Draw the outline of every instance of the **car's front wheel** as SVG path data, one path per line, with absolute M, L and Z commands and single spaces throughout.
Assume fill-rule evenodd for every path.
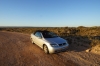
M 49 51 L 47 46 L 45 44 L 43 47 L 44 52 L 48 54 L 49 54 Z

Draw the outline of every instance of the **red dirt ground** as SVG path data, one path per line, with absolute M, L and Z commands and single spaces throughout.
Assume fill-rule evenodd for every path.
M 1 33 L 0 31 L 0 66 L 100 66 L 100 55 L 97 55 L 92 53 L 88 53 L 84 51 L 77 52 L 70 50 L 68 50 L 68 51 L 55 54 L 45 54 L 43 50 L 34 44 L 31 43 L 30 39 L 30 35 L 28 34 L 19 33 L 15 32 L 6 32 L 2 31 Z

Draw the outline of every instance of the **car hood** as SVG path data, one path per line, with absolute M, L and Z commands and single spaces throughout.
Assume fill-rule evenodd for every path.
M 62 38 L 58 37 L 54 37 L 56 38 L 45 38 L 45 40 L 51 44 L 57 44 L 66 43 L 66 40 Z

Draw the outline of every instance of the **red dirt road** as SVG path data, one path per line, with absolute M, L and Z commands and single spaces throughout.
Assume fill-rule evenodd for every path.
M 95 54 L 89 53 L 88 53 L 84 51 L 79 52 L 71 51 L 70 50 L 65 52 L 54 54 L 45 54 L 43 50 L 34 44 L 31 43 L 30 39 L 30 35 L 26 34 L 19 33 L 13 32 L 0 32 L 0 66 L 100 66 L 100 56 Z

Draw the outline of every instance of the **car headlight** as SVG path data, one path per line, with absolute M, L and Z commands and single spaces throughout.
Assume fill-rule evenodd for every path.
M 56 44 L 51 44 L 52 48 L 53 47 L 59 46 Z

